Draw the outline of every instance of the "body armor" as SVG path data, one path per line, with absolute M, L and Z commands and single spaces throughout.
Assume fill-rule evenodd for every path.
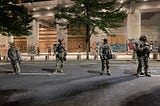
M 16 47 L 15 49 L 14 43 L 13 45 L 11 42 L 10 47 L 8 51 L 8 56 L 11 61 L 12 67 L 13 65 L 14 72 L 15 74 L 19 74 L 20 72 L 20 65 L 19 67 L 20 61 L 20 53 L 18 49 Z

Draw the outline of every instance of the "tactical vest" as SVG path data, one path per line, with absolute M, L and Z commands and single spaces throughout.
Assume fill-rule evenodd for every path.
M 102 45 L 101 48 L 102 55 L 102 59 L 112 59 L 112 55 L 111 50 L 109 46 L 110 45 Z
M 19 56 L 18 50 L 15 48 L 10 48 L 8 51 L 8 57 L 12 60 L 18 60 Z
M 150 50 L 151 49 L 142 49 L 148 46 L 148 48 L 149 48 L 149 44 L 148 44 L 145 42 L 140 41 L 140 43 L 139 41 L 136 49 L 137 57 L 146 56 L 148 56 L 149 58 Z
M 56 53 L 56 57 L 62 59 L 66 56 L 66 52 L 64 46 L 60 44 L 56 46 L 56 51 L 55 49 Z
M 57 45 L 56 50 L 56 52 L 61 53 L 63 53 L 65 50 L 63 46 L 64 45 Z

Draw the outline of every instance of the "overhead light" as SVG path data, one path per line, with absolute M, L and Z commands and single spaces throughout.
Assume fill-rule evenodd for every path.
M 50 7 L 47 7 L 48 10 L 50 10 Z
M 143 0 L 146 1 L 148 0 Z
M 36 8 L 33 8 L 33 11 L 36 11 Z
M 81 4 L 82 8 L 84 5 L 85 4 Z
M 121 0 L 120 1 L 120 3 L 123 3 L 125 1 Z

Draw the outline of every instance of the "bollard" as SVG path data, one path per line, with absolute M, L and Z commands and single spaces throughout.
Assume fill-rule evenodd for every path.
M 0 55 L 0 62 L 1 60 L 1 53 Z
M 115 54 L 113 54 L 113 59 L 116 60 L 117 60 L 117 55 Z
M 77 56 L 77 60 L 81 60 L 81 55 L 79 53 Z
M 158 53 L 154 53 L 153 55 L 153 59 L 158 59 Z
M 6 62 L 6 58 L 7 57 L 3 56 L 3 61 Z
M 4 62 L 8 62 L 9 61 L 7 56 L 3 56 L 3 60 Z
M 34 61 L 34 56 L 31 56 L 30 60 L 31 58 L 31 61 Z
M 50 58 L 49 57 L 48 55 L 45 55 L 45 59 L 46 61 Z
M 8 56 L 6 56 L 5 61 L 8 62 L 9 61 Z
M 98 59 L 98 55 L 96 53 L 94 56 L 94 60 L 97 60 Z

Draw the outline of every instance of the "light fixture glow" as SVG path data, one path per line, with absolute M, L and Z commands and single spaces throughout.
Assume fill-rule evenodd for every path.
M 120 3 L 123 3 L 125 1 L 121 0 Z
M 50 7 L 47 7 L 48 10 L 50 10 Z
M 36 8 L 33 8 L 33 11 L 36 11 Z

